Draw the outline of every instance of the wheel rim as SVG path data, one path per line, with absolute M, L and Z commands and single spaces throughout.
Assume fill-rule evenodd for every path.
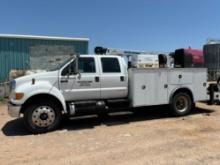
M 188 100 L 185 96 L 179 96 L 176 101 L 176 105 L 175 103 L 176 109 L 180 112 L 185 112 L 188 108 L 188 103 L 189 105 Z
M 55 112 L 52 107 L 46 106 L 41 106 L 39 107 L 38 107 L 33 111 L 32 116 L 32 121 L 36 126 L 41 127 L 47 127 L 53 124 L 55 120 Z

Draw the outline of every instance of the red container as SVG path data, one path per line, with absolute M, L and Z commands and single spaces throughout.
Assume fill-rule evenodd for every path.
M 202 50 L 200 50 L 188 48 L 189 49 L 179 49 L 175 51 L 174 58 L 174 66 L 176 67 L 187 68 L 200 67 L 198 68 L 204 67 L 204 55 Z

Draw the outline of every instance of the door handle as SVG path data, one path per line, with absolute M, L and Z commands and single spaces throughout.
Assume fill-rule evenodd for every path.
M 125 79 L 125 77 L 124 76 L 120 76 L 120 81 L 122 81 L 122 83 Z
M 95 77 L 95 82 L 99 82 L 100 81 L 98 76 Z
M 59 82 L 63 83 L 67 83 L 68 82 L 67 78 L 66 80 L 62 80 Z

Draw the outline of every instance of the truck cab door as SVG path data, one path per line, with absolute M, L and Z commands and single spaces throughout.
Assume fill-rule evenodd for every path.
M 121 61 L 119 57 L 100 57 L 100 61 L 101 75 L 100 77 L 101 81 L 101 98 L 104 99 L 110 99 L 123 98 L 127 97 L 128 93 L 128 84 L 127 69 L 125 65 L 123 65 L 122 60 Z
M 97 65 L 96 59 L 94 57 L 90 57 L 84 56 L 86 57 L 79 57 L 78 60 L 78 66 L 74 60 L 69 66 L 66 66 L 71 68 L 70 71 L 69 75 L 65 74 L 65 67 L 63 71 L 64 73 L 64 74 L 61 73 L 60 82 L 60 89 L 65 97 L 66 101 L 70 101 L 89 100 L 100 99 L 100 86 L 99 71 Z M 74 73 L 75 66 L 76 67 L 78 67 L 78 73 Z

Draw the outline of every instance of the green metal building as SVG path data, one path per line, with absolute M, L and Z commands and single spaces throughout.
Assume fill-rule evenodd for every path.
M 88 54 L 88 50 L 89 38 L 78 38 L 60 37 L 38 36 L 26 35 L 22 35 L 0 34 L 0 83 L 8 80 L 9 73 L 12 69 L 21 70 L 33 69 L 34 70 L 38 69 L 43 70 L 47 69 L 48 70 L 54 67 L 58 64 L 69 58 L 70 55 L 75 54 Z

